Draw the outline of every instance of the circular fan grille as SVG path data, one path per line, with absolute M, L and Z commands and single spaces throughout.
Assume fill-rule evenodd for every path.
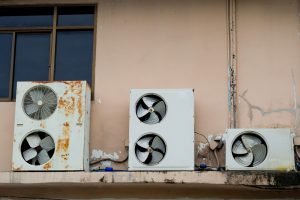
M 48 118 L 49 116 L 53 114 L 57 106 L 57 97 L 53 90 L 46 86 L 40 85 L 29 89 L 25 95 L 23 101 L 23 108 L 25 113 L 31 118 L 36 120 L 40 120 Z
M 165 143 L 162 138 L 156 135 L 157 134 L 150 133 L 140 138 L 137 142 L 135 146 L 135 153 L 138 160 L 142 163 L 148 165 L 155 165 L 159 163 L 164 157 L 166 153 L 166 147 Z
M 165 117 L 166 113 L 166 105 L 163 99 L 160 97 L 156 95 L 151 95 L 153 94 L 149 95 L 146 95 L 141 98 L 138 102 L 136 106 L 136 114 L 140 121 L 147 124 L 154 124 L 158 123 Z
M 234 142 L 232 146 L 232 154 L 236 162 L 245 167 L 253 167 L 257 166 L 262 163 L 265 159 L 267 155 L 267 146 L 264 140 L 257 134 L 250 132 L 252 133 L 245 133 L 239 136 Z
M 55 147 L 54 141 L 52 137 L 46 133 L 41 131 L 36 131 L 26 136 L 22 142 L 21 147 L 21 153 L 24 160 L 31 165 L 40 165 L 44 164 L 49 161 L 52 157 L 54 153 Z

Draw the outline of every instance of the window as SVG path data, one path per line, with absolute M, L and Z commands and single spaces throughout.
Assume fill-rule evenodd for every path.
M 53 7 L 0 7 L 0 100 L 5 101 L 9 101 L 15 99 L 16 95 L 16 85 L 17 81 L 22 81 L 85 80 L 93 87 L 93 68 L 94 52 L 95 6 L 55 6 Z

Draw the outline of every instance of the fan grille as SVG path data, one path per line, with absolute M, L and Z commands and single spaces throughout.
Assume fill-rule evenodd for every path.
M 53 114 L 56 109 L 57 105 L 57 97 L 55 93 L 52 89 L 48 87 L 43 85 L 39 85 L 32 88 L 28 90 L 24 96 L 23 101 L 23 109 L 27 116 L 28 116 L 32 119 L 38 120 L 42 120 L 47 118 Z
M 21 144 L 21 153 L 23 158 L 28 164 L 33 165 L 42 165 L 48 162 L 53 156 L 55 149 L 55 144 L 53 139 L 50 135 L 45 132 L 40 131 L 36 131 L 31 133 L 25 137 Z
M 236 162 L 241 165 L 245 167 L 255 167 L 261 164 L 265 159 L 267 155 L 267 147 L 266 143 L 262 137 L 258 134 L 253 132 L 247 132 L 238 136 L 233 143 L 232 148 L 232 154 Z
M 151 94 L 149 94 L 144 96 L 137 102 L 136 109 L 136 114 L 139 120 L 144 123 L 149 124 L 154 124 L 158 123 L 162 121 L 166 114 L 166 104 L 164 100 L 162 98 L 157 95 Z
M 138 160 L 142 163 L 146 165 L 156 165 L 161 162 L 165 156 L 166 152 L 166 145 L 162 138 L 159 136 L 153 133 L 148 133 L 142 137 L 136 142 L 135 147 L 135 153 Z

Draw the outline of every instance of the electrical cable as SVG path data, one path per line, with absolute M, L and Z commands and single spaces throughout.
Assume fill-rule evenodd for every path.
M 207 137 L 203 134 L 195 131 L 195 133 L 202 136 L 202 138 L 203 136 L 209 145 L 209 141 Z

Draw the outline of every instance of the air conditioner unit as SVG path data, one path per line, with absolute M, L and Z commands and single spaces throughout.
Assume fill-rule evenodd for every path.
M 132 89 L 130 93 L 130 104 L 129 151 L 129 170 L 194 170 L 194 102 L 193 89 Z
M 226 136 L 226 169 L 229 170 L 282 170 L 287 171 L 294 170 L 293 136 L 290 132 L 290 129 L 228 129 Z
M 91 91 L 86 81 L 67 81 L 63 82 L 17 82 L 17 91 L 15 117 L 12 171 L 42 171 L 46 170 L 53 171 L 60 171 L 89 170 L 89 147 L 90 105 Z

